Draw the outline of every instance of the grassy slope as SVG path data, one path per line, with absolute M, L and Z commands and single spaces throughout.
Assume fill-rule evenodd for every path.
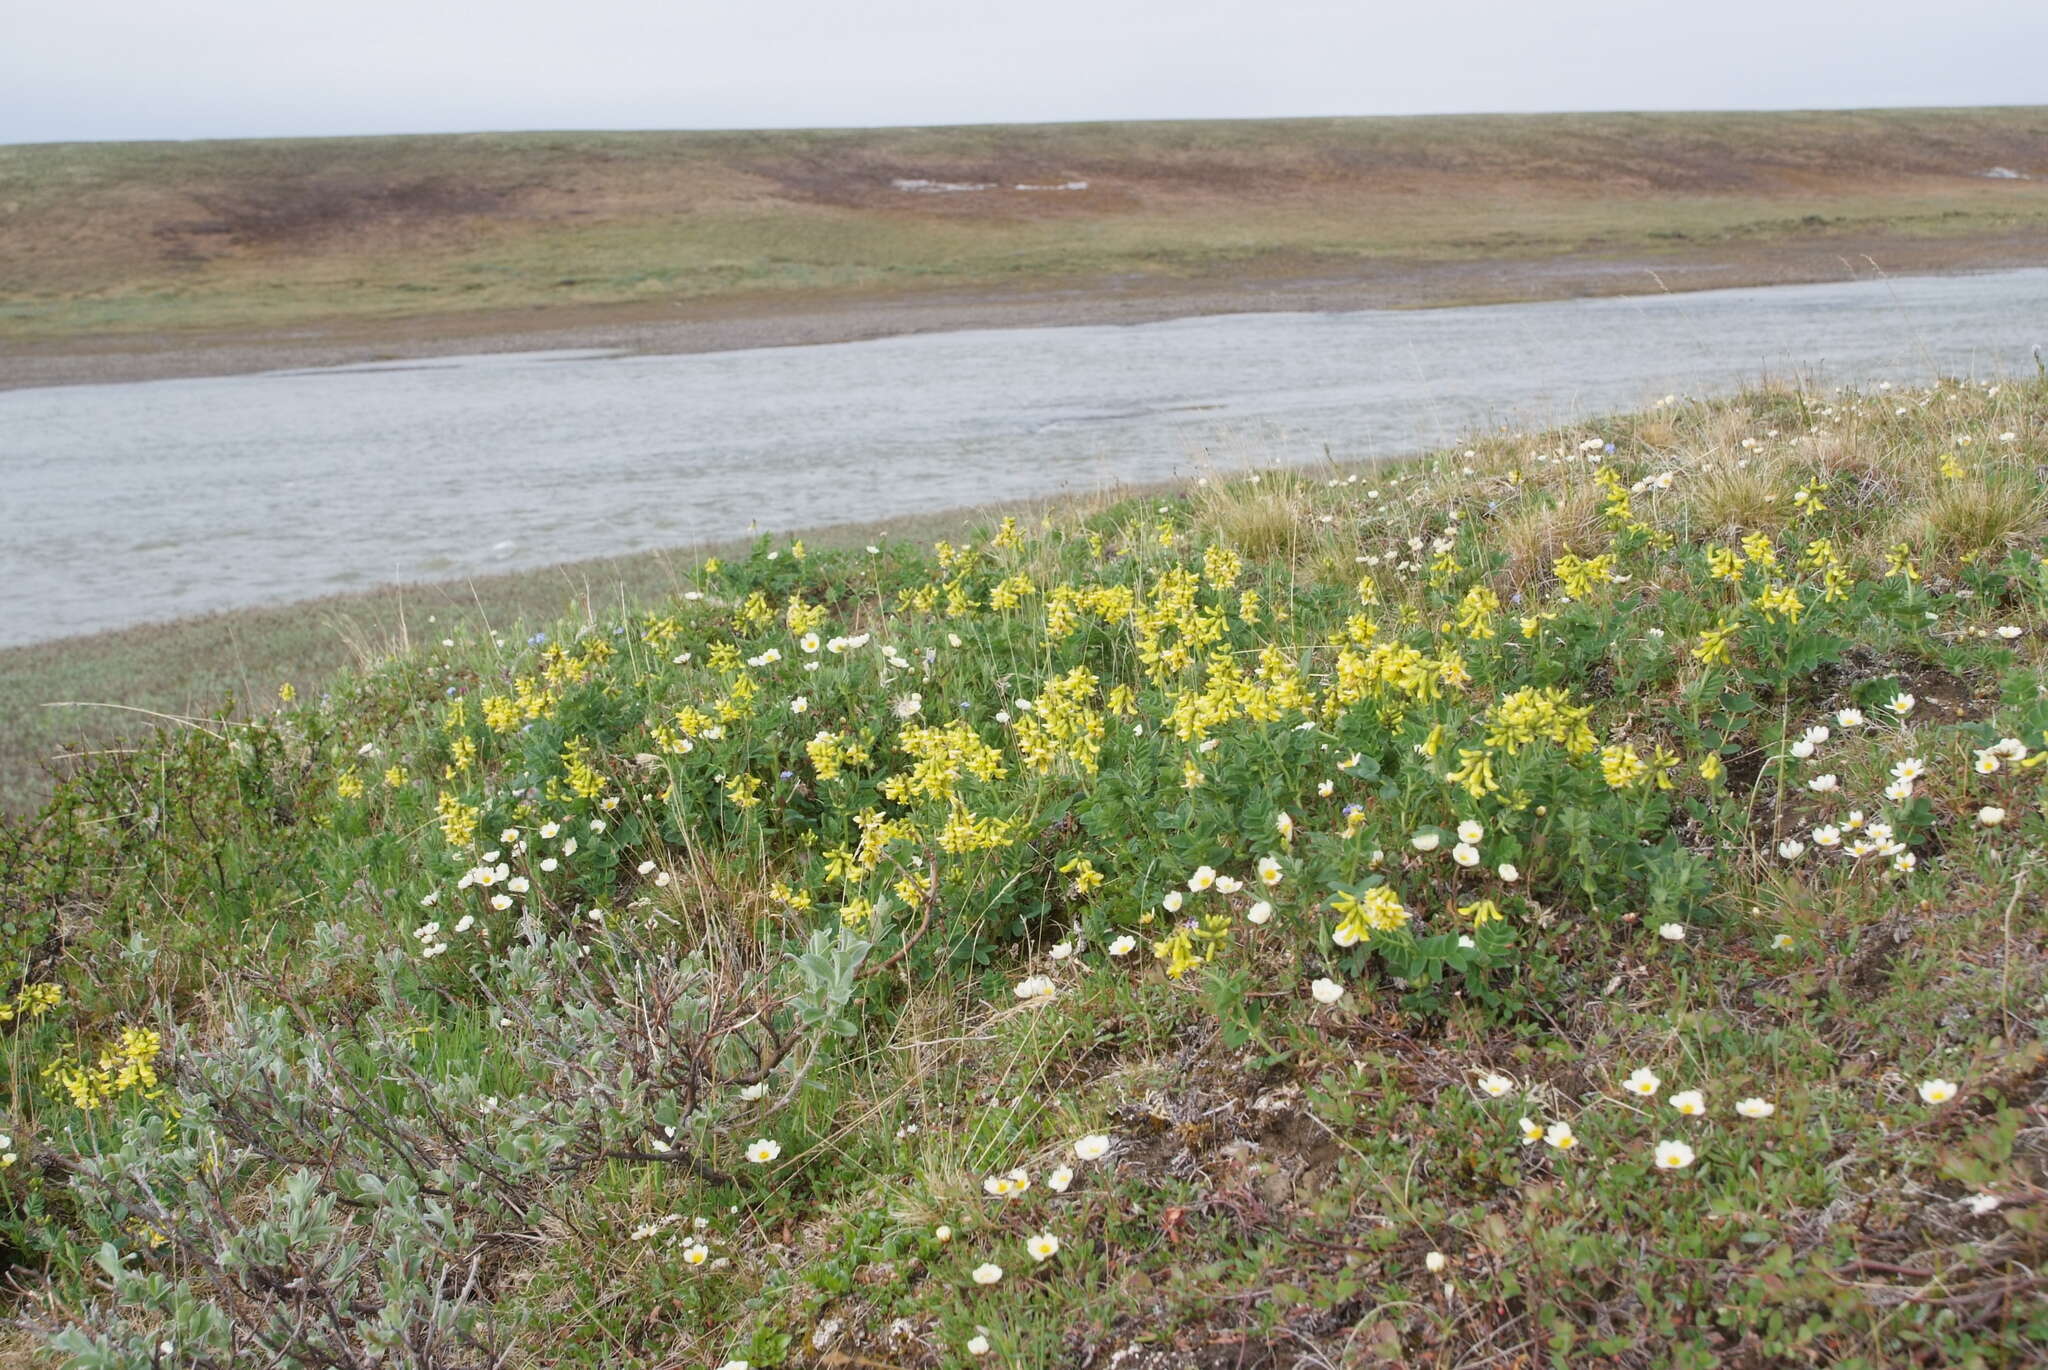
M 107 1365 L 139 1365 L 166 1334 L 195 1355 L 207 1333 L 169 1324 L 134 1277 L 113 1297 L 71 1243 L 109 1240 L 205 1301 L 224 1240 L 298 1226 L 238 1302 L 256 1320 L 324 1280 L 442 1349 L 416 1364 L 484 1365 L 446 1301 L 461 1290 L 510 1365 L 964 1365 L 978 1335 L 1005 1366 L 2039 1364 L 2048 1214 L 2041 771 L 1983 750 L 2005 736 L 2046 747 L 2048 385 L 1868 395 L 1749 394 L 1364 472 L 1248 480 L 1067 515 L 956 551 L 755 556 L 691 576 L 689 596 L 557 624 L 546 647 L 465 635 L 332 683 L 333 701 L 101 763 L 37 822 L 0 830 L 0 892 L 17 979 L 64 986 L 59 1007 L 13 1026 L 6 1236 L 52 1283 L 38 1317 L 107 1338 Z M 782 955 L 847 924 L 877 936 L 836 1035 L 770 1044 L 801 978 Z M 39 1066 L 84 1060 L 145 1023 L 166 1033 L 191 1153 L 152 1139 L 148 1080 L 85 1071 L 80 1114 Z M 336 1226 L 412 1243 L 447 1279 L 339 1277 Z M 1333 895 L 1386 881 L 1413 921 L 1346 951 Z M 1858 813 L 1891 824 L 1918 867 L 1818 847 L 1811 830 Z M 486 844 L 531 882 L 500 913 L 453 879 Z M 402 1191 L 380 1198 L 361 1173 L 444 1190 L 458 1228 L 428 1233 Z M 1586 721 L 1536 708 L 1533 741 L 1501 726 L 1516 692 L 1557 688 Z M 812 658 L 785 617 L 793 593 L 831 634 L 870 637 Z M 909 825 L 829 873 L 868 806 Z M 1477 867 L 1410 839 L 1478 820 Z M 1248 882 L 1160 910 L 1202 865 Z M 482 821 L 451 850 L 434 813 L 441 792 Z M 691 1122 L 676 1119 L 698 1050 L 715 1079 Z M 126 1174 L 96 1181 L 77 1161 L 127 1138 Z M 1572 1126 L 1576 1147 L 1522 1143 L 1520 1118 Z M 921 724 L 966 726 L 913 767 Z M 1177 977 L 1155 947 L 1197 916 Z M 1483 752 L 1499 788 L 1445 778 Z M 1080 665 L 1097 681 L 1062 703 L 1050 683 Z M 1157 593 L 1178 565 L 1200 577 L 1189 601 Z M 1690 1168 L 1655 1168 L 1662 1139 L 1695 1148 Z M 1907 797 L 1882 793 L 1906 758 L 1925 765 Z M 1186 666 L 1151 652 L 1218 631 Z M 272 1188 L 281 1165 L 307 1168 L 301 1201 Z M 983 1186 L 1017 1167 L 1033 1182 L 1011 1198 Z M 1662 1077 L 1654 1099 L 1621 1088 L 1638 1067 Z M 1808 762 L 1789 749 L 1812 726 L 1831 729 Z M 1075 1159 L 1083 1134 L 1110 1138 L 1106 1157 Z
M 1782 114 L 1491 116 L 739 133 L 525 134 L 162 144 L 35 145 L 0 148 L 0 339 L 294 325 L 322 320 L 503 314 L 531 327 L 534 309 L 764 297 L 839 299 L 963 286 L 1001 288 L 1355 274 L 1381 262 L 1550 257 L 1571 252 L 1684 255 L 1814 238 L 1869 245 L 1888 234 L 2036 241 L 2048 216 L 2042 181 L 1985 180 L 1994 165 L 2048 179 L 2048 113 L 2039 108 Z M 1015 185 L 1089 181 L 1086 192 L 908 195 L 889 188 L 894 177 Z

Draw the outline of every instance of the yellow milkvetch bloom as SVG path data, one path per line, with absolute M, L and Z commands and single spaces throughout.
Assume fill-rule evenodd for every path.
M 1698 764 L 1698 772 L 1702 779 L 1711 784 L 1717 783 L 1725 773 L 1725 768 L 1718 754 L 1709 751 Z
M 1343 890 L 1331 898 L 1331 906 L 1342 918 L 1332 935 L 1332 939 L 1339 947 L 1347 947 L 1369 941 L 1374 932 L 1395 932 L 1405 927 L 1412 916 L 1392 888 L 1384 884 L 1367 889 L 1361 898 Z
M 63 992 L 60 986 L 50 981 L 24 985 L 12 1001 L 0 1001 L 0 1024 L 12 1022 L 18 1018 L 29 1019 L 39 1018 L 62 1002 Z
M 1746 561 L 1740 552 L 1730 548 L 1715 546 L 1709 548 L 1707 555 L 1710 579 L 1726 581 L 1739 581 Z
M 1571 705 L 1569 694 L 1561 687 L 1526 687 L 1503 697 L 1485 716 L 1488 728 L 1484 743 L 1511 756 L 1538 740 L 1548 740 L 1576 757 L 1591 754 L 1599 745 L 1587 722 L 1594 707 Z
M 1779 561 L 1775 547 L 1770 537 L 1759 530 L 1746 536 L 1741 541 L 1742 550 L 1749 560 L 1766 572 L 1776 572 L 1779 568 Z
M 1104 715 L 1089 704 L 1097 689 L 1097 678 L 1084 667 L 1078 667 L 1048 683 L 1029 711 L 1017 719 L 1015 726 L 1016 746 L 1027 764 L 1040 773 L 1051 771 L 1062 760 L 1070 762 L 1086 775 L 1096 774 L 1105 733 Z
M 1457 912 L 1471 921 L 1476 929 L 1482 927 L 1493 921 L 1501 920 L 1505 916 L 1496 903 L 1489 898 L 1481 898 L 1469 904 L 1458 906 Z
M 468 846 L 474 837 L 482 815 L 480 808 L 463 804 L 456 796 L 444 791 L 437 796 L 436 807 L 445 842 L 452 847 Z
M 1909 585 L 1922 579 L 1914 559 L 1910 543 L 1900 542 L 1886 551 L 1887 565 L 1884 575 L 1886 579 L 1903 578 Z
M 1603 778 L 1610 788 L 1619 789 L 1626 788 L 1640 781 L 1647 773 L 1649 768 L 1631 745 L 1609 745 L 1601 750 L 1601 767 Z
M 1165 938 L 1155 943 L 1153 948 L 1155 957 L 1166 962 L 1166 971 L 1170 978 L 1179 979 L 1188 970 L 1205 962 L 1207 957 L 1196 948 L 1192 931 L 1184 926 L 1176 928 Z
M 1694 658 L 1707 665 L 1726 665 L 1730 663 L 1728 643 L 1741 626 L 1737 619 L 1725 619 L 1716 626 L 1703 631 L 1693 649 Z
M 1085 856 L 1076 856 L 1060 866 L 1060 872 L 1073 876 L 1073 889 L 1077 895 L 1086 896 L 1104 884 L 1105 876 L 1093 866 L 1092 860 Z
M 1446 782 L 1462 786 L 1472 798 L 1477 799 L 1500 790 L 1494 774 L 1491 753 L 1484 749 L 1470 749 L 1460 748 L 1458 752 L 1460 764 L 1446 776 Z
M 1501 608 L 1501 600 L 1492 589 L 1484 585 L 1474 585 L 1467 591 L 1456 612 L 1456 623 L 1472 640 L 1491 640 L 1497 635 L 1491 621 Z
M 1611 553 L 1605 553 L 1589 559 L 1567 552 L 1554 560 L 1552 570 L 1565 594 L 1574 600 L 1588 597 L 1597 586 L 1616 582 L 1616 557 Z M 1626 492 L 1620 496 L 1626 513 Z
M 1799 623 L 1805 608 L 1795 587 L 1785 583 L 1779 582 L 1766 587 L 1755 599 L 1754 604 L 1767 622 L 1777 624 L 1779 614 L 1783 614 L 1790 623 Z
M 94 1063 L 71 1065 L 56 1061 L 44 1069 L 44 1076 L 64 1091 L 75 1108 L 88 1112 L 104 1106 L 131 1090 L 144 1098 L 156 1098 L 160 1092 L 156 1060 L 162 1050 L 161 1035 L 152 1029 L 126 1028 L 114 1042 L 100 1051 Z

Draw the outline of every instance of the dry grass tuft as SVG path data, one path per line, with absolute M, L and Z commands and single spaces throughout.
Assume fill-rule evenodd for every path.
M 1964 480 L 1944 483 L 1935 489 L 1917 515 L 1907 524 L 1905 536 L 1931 564 L 1947 569 L 1975 559 L 1998 554 L 2019 543 L 2039 539 L 2048 529 L 2048 509 L 2032 483 L 2016 471 L 1998 470 Z
M 1547 575 L 1552 564 L 1564 551 L 1591 556 L 1606 540 L 1599 517 L 1602 503 L 1601 490 L 1587 483 L 1562 487 L 1551 501 L 1522 507 L 1502 518 L 1493 529 L 1507 560 L 1500 576 L 1509 590 L 1524 591 Z

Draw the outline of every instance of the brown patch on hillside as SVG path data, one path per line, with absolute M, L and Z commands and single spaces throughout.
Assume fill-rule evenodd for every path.
M 446 176 L 391 179 L 345 173 L 278 182 L 234 185 L 189 192 L 189 199 L 204 216 L 153 224 L 148 230 L 168 262 L 192 264 L 210 259 L 224 249 L 310 249 L 329 239 L 379 231 L 444 229 L 452 222 L 504 214 L 529 187 L 467 184 Z

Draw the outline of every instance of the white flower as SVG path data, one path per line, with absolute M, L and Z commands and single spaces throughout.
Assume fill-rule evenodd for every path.
M 1452 856 L 1455 862 L 1462 867 L 1469 869 L 1478 865 L 1481 859 L 1479 851 L 1475 847 L 1461 842 L 1452 849 Z
M 778 1158 L 782 1149 L 780 1143 L 771 1139 L 763 1138 L 757 1140 L 749 1145 L 745 1154 L 748 1161 L 755 1164 L 766 1164 Z
M 1026 1245 L 1027 1251 L 1034 1261 L 1042 1262 L 1057 1254 L 1060 1248 L 1059 1238 L 1051 1234 L 1040 1234 L 1027 1239 Z
M 1554 1149 L 1569 1150 L 1577 1145 L 1577 1139 L 1568 1123 L 1561 1121 L 1551 1123 L 1544 1131 L 1543 1140 Z
M 1016 985 L 1013 990 L 1014 995 L 1021 1000 L 1032 1001 L 1040 1001 L 1049 1000 L 1055 994 L 1055 984 L 1049 977 L 1037 975 L 1027 977 Z
M 1803 843 L 1795 839 L 1788 838 L 1779 843 L 1777 851 L 1781 858 L 1788 860 L 1795 860 L 1804 853 L 1805 847 Z
M 1866 720 L 1861 710 L 1852 707 L 1840 710 L 1836 715 L 1837 724 L 1846 729 L 1851 729 L 1863 726 Z
M 1188 889 L 1192 892 L 1206 891 L 1216 884 L 1216 873 L 1212 866 L 1204 865 L 1197 868 L 1187 881 Z
M 764 1097 L 768 1090 L 768 1083 L 764 1080 L 744 1087 L 739 1090 L 739 1096 L 742 1100 L 755 1101 Z
M 1004 1273 L 1002 1267 L 992 1262 L 988 1262 L 976 1267 L 972 1274 L 974 1282 L 981 1285 L 992 1285 L 1000 1281 Z
M 1544 1135 L 1544 1128 L 1526 1115 L 1517 1120 L 1521 1134 L 1522 1144 L 1526 1146 L 1542 1139 Z
M 1316 1001 L 1326 1005 L 1335 1004 L 1344 994 L 1344 986 L 1327 978 L 1318 978 L 1311 984 L 1311 994 Z
M 2002 1202 L 1999 1196 L 1988 1193 L 1980 1193 L 1965 1200 L 1973 1216 L 1983 1216 L 1998 1209 Z
M 1484 834 L 1483 826 L 1478 822 L 1471 820 L 1465 820 L 1457 826 L 1457 835 L 1460 841 L 1467 844 L 1475 844 L 1481 840 Z
M 1447 1259 L 1443 1252 L 1432 1250 L 1425 1257 L 1425 1268 L 1432 1273 L 1440 1273 L 1447 1267 Z
M 1832 825 L 1822 825 L 1812 829 L 1812 837 L 1815 844 L 1824 848 L 1830 848 L 1838 846 L 1841 841 L 1840 829 Z
M 1837 776 L 1831 772 L 1811 778 L 1807 783 L 1807 789 L 1817 793 L 1825 793 L 1839 790 L 1839 782 Z
M 1440 835 L 1434 831 L 1417 833 L 1411 839 L 1411 844 L 1415 850 L 1425 853 L 1434 851 L 1440 844 Z
M 986 1355 L 990 1348 L 990 1343 L 986 1335 L 978 1333 L 966 1343 L 966 1348 L 970 1355 L 979 1356 Z
M 1919 1096 L 1927 1103 L 1937 1105 L 1949 1101 L 1957 1094 L 1958 1087 L 1954 1082 L 1940 1078 L 1934 1078 L 1922 1082 L 1918 1087 Z
M 1692 1148 L 1684 1142 L 1668 1140 L 1659 1142 L 1655 1149 L 1655 1163 L 1658 1169 L 1673 1170 L 1684 1169 L 1692 1164 L 1695 1158 L 1695 1154 Z
M 1278 860 L 1271 856 L 1260 857 L 1257 866 L 1258 879 L 1268 887 L 1277 886 L 1283 880 L 1283 872 Z
M 2001 825 L 2006 819 L 2006 810 L 1997 806 L 1984 806 L 1977 812 L 1977 820 L 1982 826 L 1993 827 Z
M 1056 961 L 1069 958 L 1074 952 L 1074 944 L 1070 941 L 1063 941 L 1050 948 L 1048 954 L 1050 958 Z
M 1894 713 L 1902 717 L 1912 711 L 1917 702 L 1916 697 L 1908 692 L 1901 692 L 1891 697 L 1886 706 Z
M 1623 1083 L 1624 1088 L 1643 1097 L 1654 1096 L 1661 1086 L 1661 1079 L 1647 1068 L 1637 1068 Z
M 1176 889 L 1168 892 L 1162 899 L 1162 906 L 1169 912 L 1177 912 L 1182 908 L 1184 901 L 1184 895 L 1180 890 Z
M 1667 922 L 1659 926 L 1657 930 L 1659 937 L 1666 941 L 1677 942 L 1685 940 L 1686 932 L 1684 925 L 1674 922 Z
M 1070 1186 L 1074 1177 L 1074 1171 L 1069 1167 L 1062 1165 L 1051 1172 L 1046 1178 L 1047 1187 L 1056 1193 L 1064 1193 Z
M 2011 640 L 2015 639 L 2023 634 L 2024 629 L 2017 626 L 2006 625 L 1996 628 L 1996 633 L 2001 639 Z
M 1513 863 L 1503 862 L 1497 868 L 1497 874 L 1504 883 L 1516 883 L 1519 879 L 1519 870 Z
M 1080 1160 L 1087 1161 L 1098 1159 L 1107 1153 L 1111 1144 L 1111 1138 L 1102 1134 L 1090 1134 L 1076 1141 L 1073 1146 L 1074 1155 Z
M 921 711 L 923 703 L 921 692 L 911 692 L 897 698 L 892 705 L 892 713 L 900 720 L 906 720 L 915 716 Z
M 1760 1097 L 1750 1097 L 1738 1101 L 1734 1106 L 1737 1113 L 1745 1118 L 1760 1119 L 1771 1116 L 1775 1111 L 1775 1105 Z
M 1802 738 L 1790 744 L 1788 751 L 1793 758 L 1803 760 L 1811 758 L 1814 754 L 1816 749 L 1815 744 Z
M 1774 949 L 1781 950 L 1787 950 L 1793 947 L 1794 941 L 1791 935 L 1781 932 L 1774 936 L 1771 944 Z
M 1803 735 L 1802 739 L 1817 746 L 1828 741 L 1831 735 L 1829 729 L 1823 725 L 1808 726 Z
M 1480 1089 L 1490 1097 L 1501 1097 L 1512 1090 L 1514 1082 L 1510 1077 L 1497 1073 L 1489 1073 L 1480 1078 L 1478 1084 Z
M 1242 881 L 1234 877 L 1226 875 L 1217 875 L 1214 887 L 1219 893 L 1227 895 L 1239 892 L 1244 886 Z
M 1684 1116 L 1701 1116 L 1706 1110 L 1703 1095 L 1699 1090 L 1688 1090 L 1673 1094 L 1669 1100 L 1670 1105 Z
M 1269 902 L 1261 900 L 1251 905 L 1246 914 L 1247 920 L 1256 925 L 1262 925 L 1269 921 L 1273 913 L 1273 907 Z
M 1132 936 L 1127 934 L 1118 937 L 1109 944 L 1108 953 L 1113 957 L 1125 957 L 1137 946 L 1136 939 Z
M 1895 764 L 1889 773 L 1896 779 L 1904 781 L 1913 781 L 1924 775 L 1926 767 L 1923 759 L 1915 757 L 1908 757 Z

